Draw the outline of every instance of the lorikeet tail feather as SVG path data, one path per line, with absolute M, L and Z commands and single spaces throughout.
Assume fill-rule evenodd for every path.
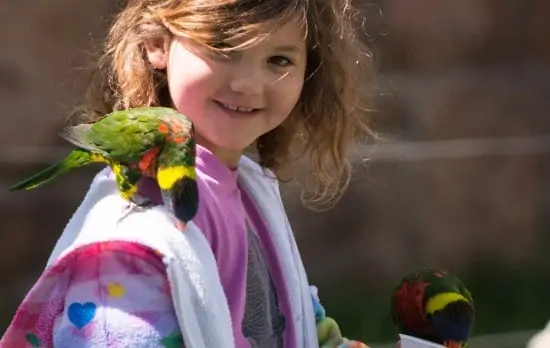
M 81 149 L 72 150 L 67 157 L 61 161 L 46 168 L 15 184 L 10 187 L 10 191 L 21 190 L 23 189 L 28 190 L 35 188 L 52 180 L 62 174 L 66 173 L 72 169 L 84 166 L 93 162 L 102 162 L 98 155 L 94 155 L 88 151 Z

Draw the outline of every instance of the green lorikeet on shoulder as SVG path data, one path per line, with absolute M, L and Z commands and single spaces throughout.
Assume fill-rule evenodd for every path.
M 437 343 L 449 348 L 465 348 L 473 327 L 475 310 L 472 295 L 458 277 L 444 270 L 434 269 L 425 269 L 403 278 L 392 295 L 391 304 L 392 319 L 399 329 L 400 333 Z
M 10 190 L 32 189 L 50 181 L 62 174 L 92 163 L 104 163 L 110 166 L 115 174 L 118 188 L 122 196 L 130 201 L 137 191 L 138 181 L 143 177 L 155 178 L 160 187 L 164 204 L 180 222 L 186 223 L 194 217 L 198 208 L 198 189 L 195 180 L 195 151 L 194 128 L 190 120 L 173 109 L 164 107 L 143 107 L 113 112 L 106 115 L 97 122 L 66 127 L 61 136 L 76 147 L 61 161 L 48 167 L 32 176 L 13 185 Z

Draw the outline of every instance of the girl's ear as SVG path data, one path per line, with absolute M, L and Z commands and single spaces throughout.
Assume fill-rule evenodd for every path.
M 147 55 L 148 60 L 155 69 L 162 70 L 166 69 L 168 64 L 169 49 L 170 45 L 167 39 L 156 39 L 145 42 L 145 48 Z

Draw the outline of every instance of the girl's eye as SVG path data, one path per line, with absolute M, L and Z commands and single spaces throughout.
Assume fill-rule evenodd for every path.
M 270 58 L 269 61 L 272 64 L 274 64 L 279 67 L 285 67 L 293 64 L 291 60 L 285 57 L 281 56 L 274 56 Z

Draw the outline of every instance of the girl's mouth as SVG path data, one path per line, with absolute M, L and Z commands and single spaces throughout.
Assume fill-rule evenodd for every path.
M 263 109 L 254 108 L 247 106 L 240 105 L 236 104 L 224 103 L 225 102 L 216 101 L 216 104 L 225 111 L 230 113 L 233 114 L 245 116 L 249 115 L 250 116 L 256 115 L 258 112 L 262 110 Z

